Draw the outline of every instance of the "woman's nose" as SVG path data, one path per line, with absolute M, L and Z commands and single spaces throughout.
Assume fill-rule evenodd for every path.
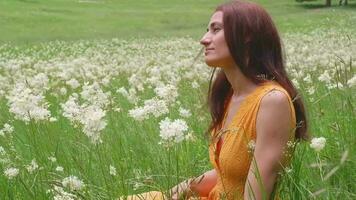
M 211 41 L 211 40 L 208 36 L 207 34 L 209 33 L 207 33 L 201 38 L 200 43 L 202 45 L 207 46 Z

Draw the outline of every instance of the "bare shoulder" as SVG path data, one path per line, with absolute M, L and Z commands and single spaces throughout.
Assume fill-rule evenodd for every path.
M 273 90 L 269 92 L 262 98 L 257 118 L 257 129 L 266 129 L 268 126 L 268 129 L 279 129 L 283 127 L 288 128 L 290 124 L 291 116 L 291 112 L 289 100 L 288 95 L 283 92 L 279 90 Z
M 279 90 L 273 90 L 269 92 L 262 98 L 261 103 L 262 108 L 264 105 L 271 106 L 278 106 L 276 107 L 285 106 L 289 106 L 289 102 L 288 97 L 285 93 Z

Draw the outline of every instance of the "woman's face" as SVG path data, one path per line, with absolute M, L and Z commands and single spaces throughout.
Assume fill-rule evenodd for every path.
M 212 15 L 207 31 L 200 41 L 200 42 L 205 48 L 205 60 L 206 64 L 212 67 L 222 67 L 222 68 L 231 66 L 234 62 L 229 50 L 227 44 L 225 40 L 223 25 L 223 11 L 217 11 Z

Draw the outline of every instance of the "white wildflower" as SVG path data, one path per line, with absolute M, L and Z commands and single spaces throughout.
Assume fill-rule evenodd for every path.
M 318 138 L 313 138 L 311 141 L 310 147 L 316 151 L 316 152 L 320 152 L 325 146 L 326 142 L 326 139 L 324 137 L 320 137 Z
M 176 99 L 178 96 L 178 90 L 176 86 L 172 85 L 164 85 L 166 86 L 156 87 L 154 91 L 155 91 L 156 95 L 169 103 L 173 103 Z
M 142 121 L 149 118 L 149 113 L 145 110 L 144 109 L 144 108 L 139 107 L 137 108 L 136 106 L 136 108 L 129 110 L 129 115 L 133 118 L 138 121 Z
M 291 173 L 293 171 L 292 168 L 288 167 L 287 167 L 284 169 L 286 173 Z
M 188 141 L 195 141 L 196 139 L 196 138 L 193 133 L 194 132 L 188 132 L 190 133 L 186 134 L 184 139 Z
M 347 85 L 350 87 L 352 87 L 356 86 L 356 76 L 355 74 L 352 78 L 347 81 Z
M 77 93 L 72 93 L 72 95 L 71 96 L 77 99 L 79 98 L 79 94 Z
M 38 165 L 35 159 L 33 159 L 30 164 L 26 166 L 27 171 L 31 174 L 36 170 L 37 170 L 39 166 Z
M 110 165 L 109 170 L 109 174 L 113 176 L 116 176 L 117 175 L 116 168 L 114 166 Z
M 158 117 L 169 112 L 168 108 L 165 102 L 165 101 L 154 98 L 152 99 L 146 100 L 144 103 L 144 108 L 143 108 L 147 113 L 151 113 L 156 117 Z
M 332 89 L 336 88 L 338 86 L 335 84 L 327 84 L 327 88 L 331 90 Z
M 101 131 L 105 128 L 107 124 L 104 118 L 107 113 L 101 108 L 99 104 L 91 105 L 84 105 L 82 106 L 77 103 L 78 99 L 72 95 L 66 103 L 61 105 L 63 110 L 63 116 L 67 117 L 72 123 L 79 122 L 83 127 L 83 132 L 90 138 L 92 143 L 97 144 L 101 142 L 100 135 Z
M 2 156 L 6 155 L 6 153 L 5 149 L 1 146 L 0 147 L 0 155 Z
M 7 157 L 3 158 L 0 158 L 0 163 L 4 165 L 10 164 L 11 162 L 11 160 Z
M 41 91 L 50 89 L 48 87 L 49 80 L 47 75 L 43 73 L 40 73 L 35 76 L 29 79 L 27 82 L 31 88 L 32 88 L 37 91 Z
M 343 88 L 343 85 L 339 82 L 332 84 L 328 84 L 327 87 L 329 89 L 339 88 L 339 89 Z
M 58 193 L 54 195 L 53 199 L 56 200 L 73 200 L 77 199 L 77 196 L 67 192 L 63 191 L 62 193 Z
M 200 87 L 199 86 L 198 82 L 194 81 L 193 80 L 192 85 L 191 83 L 192 88 L 196 89 Z
M 22 83 L 18 83 L 10 92 L 11 93 L 7 96 L 9 108 L 10 107 L 9 111 L 14 114 L 16 119 L 22 120 L 26 122 L 30 121 L 31 118 L 36 121 L 41 120 L 46 120 L 50 118 L 50 112 L 48 109 L 48 104 L 45 99 L 42 93 L 37 93 L 33 90 Z
M 318 80 L 326 83 L 330 83 L 331 82 L 331 78 L 327 70 L 325 70 L 323 74 L 321 74 L 318 78 Z
M 83 182 L 78 178 L 76 176 L 72 176 L 72 175 L 68 177 L 67 177 L 62 180 L 62 184 L 63 186 L 68 188 L 71 191 L 76 191 L 80 190 L 85 186 Z
M 199 116 L 198 119 L 198 121 L 203 122 L 205 119 L 205 117 L 203 116 Z
M 135 73 L 131 75 L 132 76 L 128 78 L 128 81 L 131 86 L 135 87 L 138 91 L 143 91 L 144 89 L 143 84 L 144 80 L 143 82 L 142 77 L 139 76 Z
M 96 144 L 101 142 L 100 136 L 100 132 L 105 128 L 107 124 L 104 118 L 106 114 L 106 112 L 100 108 L 96 106 L 93 105 L 91 106 L 86 107 L 80 120 L 80 121 L 83 126 L 83 132 L 90 138 L 92 143 Z
M 117 107 L 113 109 L 114 111 L 119 113 L 120 111 L 121 113 L 121 108 L 119 107 Z
M 337 83 L 337 87 L 341 89 L 342 88 L 344 87 L 342 83 L 338 82 Z
M 110 78 L 108 76 L 106 77 L 101 80 L 101 84 L 105 85 L 105 86 L 109 85 L 110 81 Z
M 12 179 L 18 175 L 19 173 L 19 169 L 11 167 L 6 169 L 5 168 L 4 174 L 8 179 Z
M 146 100 L 143 107 L 136 107 L 133 109 L 129 110 L 129 115 L 135 119 L 139 121 L 141 121 L 149 118 L 149 115 L 153 113 L 154 117 L 159 117 L 163 115 L 163 114 L 167 114 L 169 111 L 165 101 L 161 100 L 157 98 L 153 98 L 153 99 Z
M 309 95 L 313 95 L 315 93 L 315 89 L 312 85 L 312 87 L 309 87 L 307 91 Z
M 76 79 L 72 78 L 71 80 L 67 81 L 66 82 L 67 86 L 68 85 L 73 89 L 75 89 L 79 87 L 80 85 L 80 84 Z
M 312 83 L 312 80 L 310 74 L 306 74 L 308 75 L 303 79 L 306 83 Z
M 3 129 L 1 130 L 5 133 L 9 133 L 9 134 L 13 132 L 14 130 L 13 126 L 9 125 L 11 124 L 5 123 Z
M 133 186 L 133 190 L 135 191 L 139 189 L 140 189 L 140 188 L 145 186 L 145 184 L 139 182 L 135 182 Z
M 64 87 L 62 87 L 62 89 L 61 87 L 59 91 L 61 95 L 66 95 L 67 93 L 67 89 Z
M 185 109 L 181 107 L 179 109 L 180 116 L 183 117 L 187 118 L 191 116 L 191 112 L 187 109 Z
M 49 160 L 52 162 L 56 162 L 57 161 L 56 157 L 52 156 L 49 156 L 48 159 Z
M 58 166 L 54 169 L 59 172 L 63 172 L 64 168 L 62 166 Z
M 129 94 L 125 88 L 123 87 L 120 88 L 115 91 L 118 93 L 119 93 L 125 97 L 128 97 L 129 95 Z
M 81 93 L 80 94 L 82 98 L 86 100 L 89 104 L 93 105 L 97 105 L 102 108 L 106 107 L 109 103 L 110 92 L 104 93 L 100 86 L 97 82 L 94 82 L 94 83 L 90 85 L 87 82 L 83 87 L 83 89 Z
M 0 146 L 0 156 L 5 156 L 6 155 L 6 151 L 5 151 L 4 147 Z
M 137 92 L 135 88 L 130 88 L 128 92 L 128 96 L 126 97 L 127 99 L 128 100 L 133 103 L 136 104 L 138 100 L 139 100 L 137 96 Z
M 80 116 L 82 108 L 78 103 L 78 98 L 73 95 L 71 96 L 70 96 L 68 100 L 63 104 L 61 104 L 61 106 L 63 110 L 63 116 L 67 118 L 72 122 L 76 121 L 79 116 Z
M 54 185 L 54 189 L 50 191 L 54 193 L 54 200 L 76 200 L 77 198 L 77 196 L 73 194 L 67 192 L 61 187 Z
M 179 119 L 172 121 L 168 118 L 166 118 L 159 123 L 160 127 L 160 136 L 164 143 L 165 142 L 169 142 L 174 141 L 172 142 L 178 143 L 184 140 L 185 136 L 184 136 L 186 131 L 188 130 L 188 127 L 185 121 L 180 119 Z
M 50 117 L 49 120 L 51 122 L 56 122 L 57 120 L 58 119 L 54 117 Z

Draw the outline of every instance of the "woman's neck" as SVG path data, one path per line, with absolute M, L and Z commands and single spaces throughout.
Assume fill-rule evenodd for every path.
M 233 97 L 237 98 L 246 96 L 247 95 L 251 93 L 257 86 L 257 85 L 245 76 L 244 76 L 240 70 L 237 66 L 232 66 L 234 67 L 227 67 L 222 68 L 228 80 L 232 87 L 233 91 Z

